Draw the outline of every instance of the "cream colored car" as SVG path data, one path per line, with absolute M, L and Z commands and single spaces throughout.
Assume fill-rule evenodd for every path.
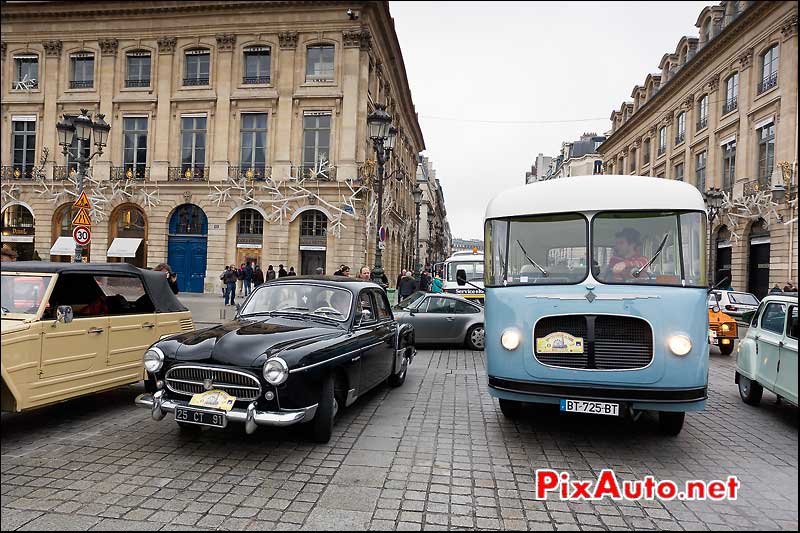
M 0 298 L 2 305 L 0 370 L 2 378 L 2 410 L 19 412 L 141 381 L 148 377 L 143 369 L 143 355 L 150 345 L 167 335 L 194 330 L 191 314 L 172 293 L 163 273 L 140 269 L 124 263 L 92 264 L 33 262 L 3 262 L 2 267 L 2 283 Z

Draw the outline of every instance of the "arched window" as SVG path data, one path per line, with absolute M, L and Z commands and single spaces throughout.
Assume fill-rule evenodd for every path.
M 701 34 L 702 42 L 706 43 L 711 40 L 711 19 L 707 18 L 702 26 Z
M 70 202 L 59 207 L 54 214 L 52 228 L 52 242 L 54 245 L 59 237 L 67 237 L 72 238 L 72 229 L 73 231 L 72 221 L 78 210 Z M 51 255 L 49 260 L 59 262 L 71 262 L 73 259 L 71 252 L 70 255 Z M 84 246 L 82 254 L 83 260 L 87 263 L 90 259 L 90 246 Z
M 177 207 L 170 220 L 170 225 L 169 232 L 173 235 L 207 235 L 207 218 L 203 210 L 199 207 L 193 204 L 185 204 Z
M 677 145 L 681 143 L 685 140 L 685 121 L 686 117 L 685 112 L 678 113 L 676 124 L 676 131 L 675 144 Z
M 327 217 L 321 211 L 315 210 L 305 211 L 301 216 L 300 235 L 302 237 L 327 237 Z
M 778 45 L 776 44 L 765 51 L 761 56 L 760 66 L 761 70 L 761 79 L 759 82 L 757 90 L 758 94 L 760 94 L 776 86 L 778 82 Z
M 33 214 L 24 206 L 19 204 L 15 204 L 7 207 L 2 213 L 2 234 L 3 246 L 11 248 L 18 254 L 17 259 L 21 261 L 32 260 L 34 252 L 34 244 L 35 228 Z
M 141 268 L 146 267 L 146 220 L 143 210 L 138 206 L 131 204 L 123 204 L 115 209 L 111 216 L 110 235 L 110 246 L 107 254 L 108 260 L 112 262 L 121 260 Z M 115 243 L 116 239 L 139 239 L 138 243 L 134 241 L 119 241 Z M 124 242 L 125 244 L 118 244 Z
M 708 104 L 709 100 L 708 95 L 703 95 L 698 101 L 698 113 L 697 130 L 701 130 L 706 127 L 708 123 Z
M 190 49 L 185 51 L 185 64 L 183 86 L 198 86 L 209 85 L 210 61 L 210 50 L 205 48 Z
M 239 212 L 239 219 L 237 225 L 237 244 L 261 245 L 263 238 L 263 226 L 264 220 L 262 214 L 253 209 L 245 209 Z

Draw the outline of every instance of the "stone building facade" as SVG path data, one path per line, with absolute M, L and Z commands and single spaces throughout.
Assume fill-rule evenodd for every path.
M 659 64 L 660 72 L 646 75 L 643 85 L 634 86 L 631 98 L 611 113 L 612 133 L 600 147 L 606 174 L 632 174 L 684 180 L 695 185 L 704 193 L 713 187 L 724 191 L 724 203 L 711 228 L 709 252 L 714 282 L 729 275 L 733 288 L 763 296 L 774 284 L 782 287 L 789 279 L 797 283 L 797 217 L 798 71 L 797 2 L 724 1 L 703 9 L 695 22 L 700 35 L 682 37 L 673 53 L 666 53 Z
M 17 3 L 3 6 L 1 116 L 3 245 L 15 247 L 24 258 L 71 260 L 52 247 L 70 233 L 75 177 L 74 157 L 62 155 L 55 126 L 63 115 L 77 115 L 81 109 L 103 114 L 111 129 L 107 148 L 92 161 L 87 190 L 92 203 L 92 242 L 84 252 L 92 262 L 125 260 L 146 268 L 167 261 L 177 273 L 183 291 L 217 291 L 223 265 L 251 260 L 266 268 L 267 264 L 294 266 L 299 273 L 314 273 L 320 265 L 329 274 L 345 263 L 356 269 L 373 263 L 376 231 L 375 154 L 367 134 L 367 116 L 377 103 L 385 103 L 399 134 L 386 169 L 398 178 L 386 182 L 383 210 L 387 239 L 382 261 L 390 279 L 413 260 L 413 190 L 419 152 L 425 148 L 388 2 L 263 2 L 215 1 Z M 111 257 L 118 238 L 142 239 L 129 258 Z
M 444 192 L 438 179 L 431 159 L 422 155 L 419 160 L 416 173 L 417 181 L 423 193 L 420 209 L 419 236 L 419 263 L 424 267 L 430 268 L 436 263 L 444 261 L 450 254 L 452 237 L 444 199 Z

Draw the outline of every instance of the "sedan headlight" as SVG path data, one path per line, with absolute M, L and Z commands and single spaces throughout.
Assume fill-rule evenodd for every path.
M 273 386 L 277 386 L 285 382 L 288 378 L 289 372 L 287 363 L 279 357 L 275 357 L 267 360 L 264 364 L 263 369 L 263 376 L 266 381 Z
M 721 331 L 727 332 L 728 331 L 731 329 L 729 324 L 725 323 L 721 325 Z
M 692 344 L 689 338 L 683 335 L 676 335 L 669 338 L 668 343 L 669 348 L 675 355 L 682 356 L 687 355 L 691 350 Z
M 156 373 L 162 368 L 165 357 L 163 351 L 159 348 L 154 346 L 147 350 L 144 355 L 144 365 L 146 370 L 151 373 Z
M 502 333 L 501 338 L 501 343 L 503 347 L 507 350 L 512 351 L 516 349 L 519 345 L 521 341 L 521 336 L 519 332 L 515 329 L 507 329 Z

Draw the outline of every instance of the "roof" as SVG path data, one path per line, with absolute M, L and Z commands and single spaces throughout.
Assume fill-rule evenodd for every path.
M 703 197 L 697 188 L 685 182 L 660 178 L 613 175 L 595 175 L 591 176 L 576 176 L 536 182 L 509 189 L 495 196 L 487 206 L 485 218 L 491 218 L 567 212 L 588 212 L 614 210 L 683 210 L 706 211 Z

